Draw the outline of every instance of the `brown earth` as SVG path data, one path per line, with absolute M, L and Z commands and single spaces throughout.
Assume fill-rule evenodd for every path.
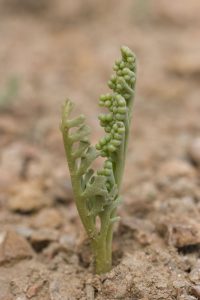
M 66 1 L 0 0 L 0 148 L 0 300 L 104 300 L 108 299 L 139 300 L 191 300 L 200 299 L 200 99 L 199 93 L 200 77 L 200 2 L 196 0 L 179 0 L 170 2 L 166 0 L 82 1 Z M 119 56 L 119 46 L 125 44 L 135 51 L 138 59 L 138 70 L 137 93 L 122 194 L 124 201 L 119 210 L 121 220 L 116 228 L 113 246 L 113 271 L 101 276 L 93 275 L 90 251 L 74 204 L 59 126 L 61 104 L 66 97 L 71 97 L 76 102 L 76 113 L 85 113 L 93 130 L 92 139 L 94 144 L 103 133 L 98 126 L 97 116 L 100 110 L 97 101 L 100 94 L 108 91 L 106 83 L 109 78 L 114 60 Z

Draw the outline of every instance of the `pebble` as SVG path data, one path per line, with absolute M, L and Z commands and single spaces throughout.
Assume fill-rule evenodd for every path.
M 200 259 L 199 259 L 195 266 L 191 271 L 189 275 L 190 280 L 194 283 L 197 284 L 199 284 L 200 282 Z
M 197 300 L 197 298 L 193 296 L 189 295 L 182 295 L 178 298 L 181 300 Z
M 200 285 L 196 285 L 191 287 L 191 291 L 194 296 L 198 297 L 199 300 L 200 298 Z
M 49 245 L 49 243 L 53 242 L 58 241 L 59 237 L 59 232 L 55 230 L 51 229 L 43 228 L 45 229 L 38 230 L 34 230 L 31 235 L 30 238 L 30 242 L 36 252 L 40 252 Z
M 171 219 L 171 225 L 168 220 L 166 225 L 168 229 L 168 240 L 169 244 L 175 246 L 173 247 L 179 248 L 194 245 L 200 243 L 200 227 L 199 223 L 193 221 L 189 222 L 189 220 L 182 221 L 182 223 L 173 223 Z
M 10 197 L 8 201 L 8 209 L 12 211 L 23 213 L 28 213 L 36 211 L 45 206 L 48 205 L 49 201 L 48 197 L 46 196 L 43 184 L 39 181 L 32 181 L 30 182 L 25 182 L 19 183 L 14 186 L 10 192 Z
M 30 258 L 33 256 L 33 252 L 31 247 L 27 241 L 21 236 L 15 232 L 10 230 L 6 231 L 0 232 L 0 265 L 7 263 L 11 261 L 18 261 L 23 259 Z
M 162 178 L 164 178 L 172 180 L 176 178 L 183 177 L 193 177 L 195 174 L 194 168 L 187 162 L 182 160 L 176 159 L 165 162 L 161 166 L 159 172 L 159 176 Z
M 29 227 L 23 226 L 17 226 L 16 229 L 17 232 L 25 238 L 30 241 L 30 243 L 36 252 L 40 252 L 45 248 L 51 243 L 55 242 L 59 240 L 59 232 L 54 229 L 43 228 L 39 229 L 33 229 Z
M 62 217 L 61 215 L 56 209 L 52 208 L 46 208 L 42 210 L 37 214 L 37 215 L 33 217 L 32 224 L 33 227 L 36 228 L 57 228 L 61 226 L 62 222 Z
M 191 52 L 187 53 L 180 53 L 171 58 L 171 61 L 169 65 L 168 66 L 169 71 L 179 76 L 185 76 L 193 78 L 197 78 L 199 76 L 200 72 L 200 60 L 198 54 L 194 52 L 195 53 Z

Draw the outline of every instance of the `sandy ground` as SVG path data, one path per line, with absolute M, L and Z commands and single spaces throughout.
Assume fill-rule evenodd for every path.
M 184 0 L 170 1 L 165 0 L 83 1 L 66 1 L 0 0 L 0 146 L 0 300 L 104 300 L 108 299 L 139 300 L 191 300 L 200 299 L 200 102 L 199 95 L 200 73 L 200 2 L 196 0 Z M 116 227 L 113 248 L 113 271 L 101 276 L 93 275 L 90 250 L 74 204 L 59 126 L 61 103 L 69 96 L 76 104 L 76 114 L 84 113 L 93 129 L 92 138 L 94 143 L 104 134 L 98 124 L 98 96 L 109 91 L 106 84 L 110 76 L 114 60 L 119 57 L 119 47 L 126 44 L 136 53 L 138 61 L 137 90 L 123 189 L 124 203 L 118 208 L 122 219 Z

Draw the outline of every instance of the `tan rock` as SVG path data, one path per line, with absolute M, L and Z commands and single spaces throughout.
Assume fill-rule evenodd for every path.
M 188 219 L 184 219 L 176 220 L 171 218 L 173 217 L 169 217 L 162 221 L 162 224 L 159 224 L 160 229 L 159 230 L 167 239 L 169 245 L 171 245 L 177 248 L 182 248 L 184 247 L 198 245 L 200 242 L 200 224 L 194 220 Z
M 176 159 L 165 162 L 161 166 L 159 172 L 159 176 L 162 178 L 172 179 L 172 180 L 179 177 L 192 177 L 195 175 L 195 171 L 193 167 L 187 162 L 182 160 Z
M 4 231 L 0 233 L 0 265 L 6 263 L 8 263 L 12 261 L 26 259 L 26 258 L 30 258 L 33 256 L 33 252 L 31 247 L 27 241 L 24 238 L 13 231 Z
M 10 197 L 8 203 L 8 208 L 12 211 L 16 211 L 24 213 L 33 212 L 31 211 L 36 211 L 48 204 L 49 200 L 45 193 L 45 188 L 41 182 L 36 181 L 33 181 L 29 182 L 25 182 L 16 184 L 12 189 L 10 193 Z
M 33 217 L 32 226 L 36 228 L 58 228 L 62 223 L 62 218 L 60 213 L 54 208 L 47 208 L 42 210 L 37 214 L 37 215 Z

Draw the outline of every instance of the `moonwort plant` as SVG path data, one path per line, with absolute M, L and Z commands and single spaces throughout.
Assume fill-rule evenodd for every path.
M 89 140 L 90 128 L 85 123 L 85 116 L 83 115 L 70 119 L 70 114 L 73 108 L 73 103 L 67 99 L 63 106 L 62 113 L 61 130 L 63 137 L 65 151 L 71 178 L 72 187 L 76 204 L 81 220 L 91 242 L 91 246 L 95 262 L 95 269 L 97 274 L 105 273 L 111 269 L 112 263 L 112 252 L 113 224 L 120 219 L 116 214 L 116 209 L 121 201 L 120 190 L 124 168 L 132 113 L 133 100 L 135 91 L 136 75 L 136 58 L 132 51 L 124 45 L 121 49 L 121 59 L 116 61 L 113 69 L 115 73 L 108 82 L 108 86 L 112 89 L 112 93 L 100 96 L 99 105 L 108 109 L 108 114 L 99 114 L 100 125 L 104 128 L 105 136 L 97 143 L 95 147 L 91 145 Z M 94 160 L 100 156 L 104 158 L 104 163 L 101 169 L 95 170 L 91 166 Z M 97 219 L 100 219 L 100 226 L 97 225 Z

